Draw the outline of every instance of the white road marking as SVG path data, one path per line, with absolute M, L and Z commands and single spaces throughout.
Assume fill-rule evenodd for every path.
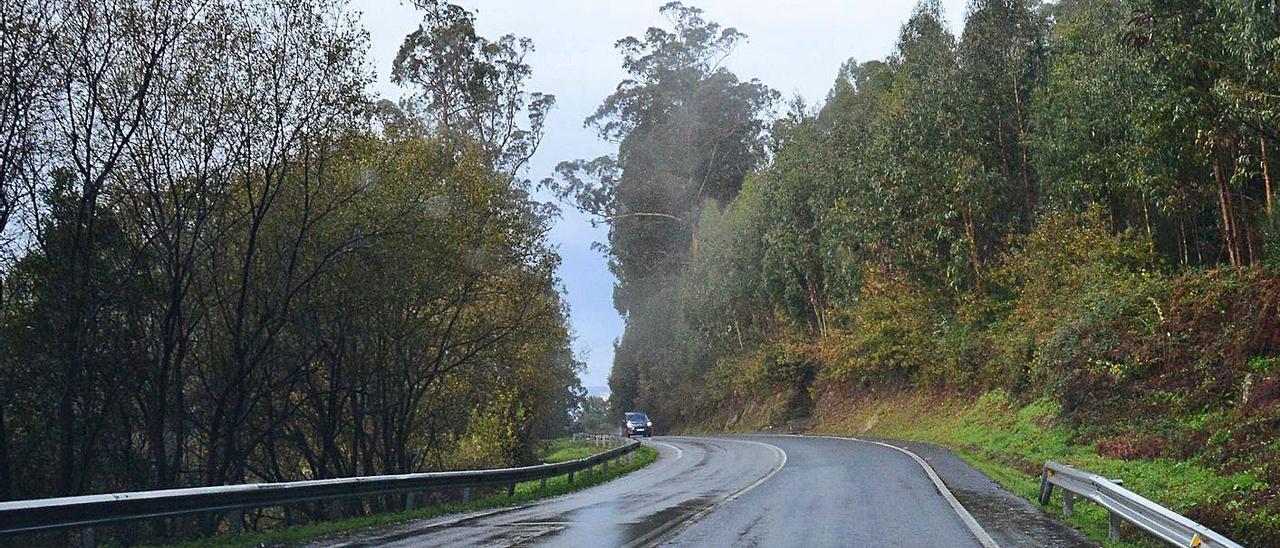
M 651 441 L 647 443 L 662 445 L 675 450 L 677 454 L 673 461 L 682 458 L 684 453 L 682 449 L 677 446 L 672 445 L 667 443 L 655 441 Z

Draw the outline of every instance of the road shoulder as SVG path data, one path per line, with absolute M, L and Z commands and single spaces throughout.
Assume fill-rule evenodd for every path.
M 860 438 L 902 447 L 920 456 L 930 465 L 955 496 L 1001 547 L 1030 547 L 1076 548 L 1098 546 L 1079 531 L 1047 514 L 1030 502 L 1008 491 L 977 469 L 945 448 L 930 443 L 872 438 Z

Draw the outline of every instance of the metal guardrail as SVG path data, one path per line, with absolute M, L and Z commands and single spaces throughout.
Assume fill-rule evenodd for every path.
M 1048 460 L 1044 467 L 1041 478 L 1039 502 L 1043 505 L 1049 504 L 1054 486 L 1062 487 L 1064 514 L 1070 516 L 1073 510 L 1074 497 L 1078 496 L 1095 502 L 1109 511 L 1109 537 L 1113 540 L 1118 540 L 1121 520 L 1127 521 L 1159 538 L 1176 546 L 1189 547 L 1218 547 L 1243 548 L 1239 544 L 1216 532 L 1122 487 L 1119 480 L 1113 480 Z
M 630 438 L 612 434 L 580 433 L 574 433 L 573 440 L 580 443 L 591 443 L 600 447 L 615 447 L 630 442 Z
M 606 472 L 610 461 L 630 460 L 640 445 L 638 441 L 626 440 L 610 449 L 578 460 L 524 467 L 486 470 L 419 473 L 273 483 L 265 483 L 117 493 L 30 500 L 0 503 L 0 535 L 77 527 L 113 524 L 143 519 L 201 513 L 226 512 L 232 533 L 239 532 L 242 512 L 248 509 L 380 495 L 409 494 L 406 506 L 414 507 L 414 493 L 462 488 L 464 501 L 470 499 L 470 488 L 507 485 L 509 496 L 514 495 L 516 483 L 540 480 L 544 488 L 548 478 L 567 474 L 569 483 L 573 482 L 575 472 L 589 471 L 597 465 Z M 85 544 L 92 544 L 92 529 L 85 529 Z

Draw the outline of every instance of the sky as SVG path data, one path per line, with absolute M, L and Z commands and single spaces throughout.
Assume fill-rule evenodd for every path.
M 534 72 L 527 90 L 555 94 L 558 102 L 548 118 L 543 143 L 531 160 L 525 176 L 536 181 L 552 174 L 556 164 L 564 159 L 591 158 L 614 152 L 616 145 L 600 140 L 593 129 L 583 127 L 583 121 L 626 76 L 613 43 L 626 36 L 640 36 L 651 26 L 669 27 L 657 9 L 668 0 L 453 0 L 476 13 L 478 34 L 493 39 L 508 33 L 533 39 L 536 50 L 527 60 Z M 811 105 L 822 102 L 842 63 L 851 58 L 861 61 L 885 58 L 892 50 L 901 24 L 909 17 L 916 0 L 685 0 L 685 4 L 704 9 L 704 18 L 744 32 L 749 39 L 738 47 L 724 64 L 744 80 L 756 78 L 790 98 L 799 95 Z M 564 205 L 564 213 L 549 236 L 564 260 L 560 271 L 575 335 L 574 349 L 587 366 L 580 379 L 594 394 L 606 389 L 615 340 L 621 335 L 624 323 L 612 306 L 613 275 L 608 271 L 606 257 L 590 248 L 593 242 L 607 239 L 607 227 L 592 227 L 585 216 Z M 422 16 L 408 4 L 392 0 L 352 0 L 370 37 L 371 61 L 377 75 L 371 91 L 388 98 L 398 98 L 406 92 L 390 82 L 391 64 L 404 37 L 418 27 Z M 962 25 L 965 0 L 944 0 L 942 4 L 951 29 L 957 34 Z

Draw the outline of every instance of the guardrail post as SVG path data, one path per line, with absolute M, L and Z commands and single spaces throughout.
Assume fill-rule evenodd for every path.
M 1117 512 L 1108 512 L 1108 538 L 1111 540 L 1120 540 L 1120 535 L 1122 518 Z
M 573 485 L 574 477 L 574 473 L 573 471 L 569 471 L 567 477 L 567 483 L 571 485 L 572 483 Z
M 472 489 L 469 487 L 465 487 L 462 492 L 463 502 L 464 503 L 470 502 L 472 493 Z
M 93 528 L 87 527 L 81 530 L 81 548 L 96 548 L 96 542 Z
M 242 522 L 243 514 L 243 509 L 236 509 L 227 511 L 226 518 L 228 522 L 229 532 L 230 536 L 239 536 L 243 531 L 243 526 Z
M 514 497 L 516 488 L 516 483 L 512 482 L 514 483 L 512 483 L 508 485 L 507 494 L 508 497 Z
M 412 492 L 406 493 L 405 504 L 405 510 L 413 510 L 416 506 L 416 493 Z
M 547 476 L 542 476 L 540 480 L 540 490 L 545 491 L 547 488 L 547 484 L 548 480 Z
M 1063 515 L 1067 517 L 1071 516 L 1073 512 L 1073 506 L 1074 498 L 1072 493 L 1064 490 L 1063 495 Z
M 1053 485 L 1050 480 L 1053 473 L 1053 471 L 1047 467 L 1043 469 L 1040 484 L 1039 499 L 1040 505 L 1048 505 L 1051 499 Z

